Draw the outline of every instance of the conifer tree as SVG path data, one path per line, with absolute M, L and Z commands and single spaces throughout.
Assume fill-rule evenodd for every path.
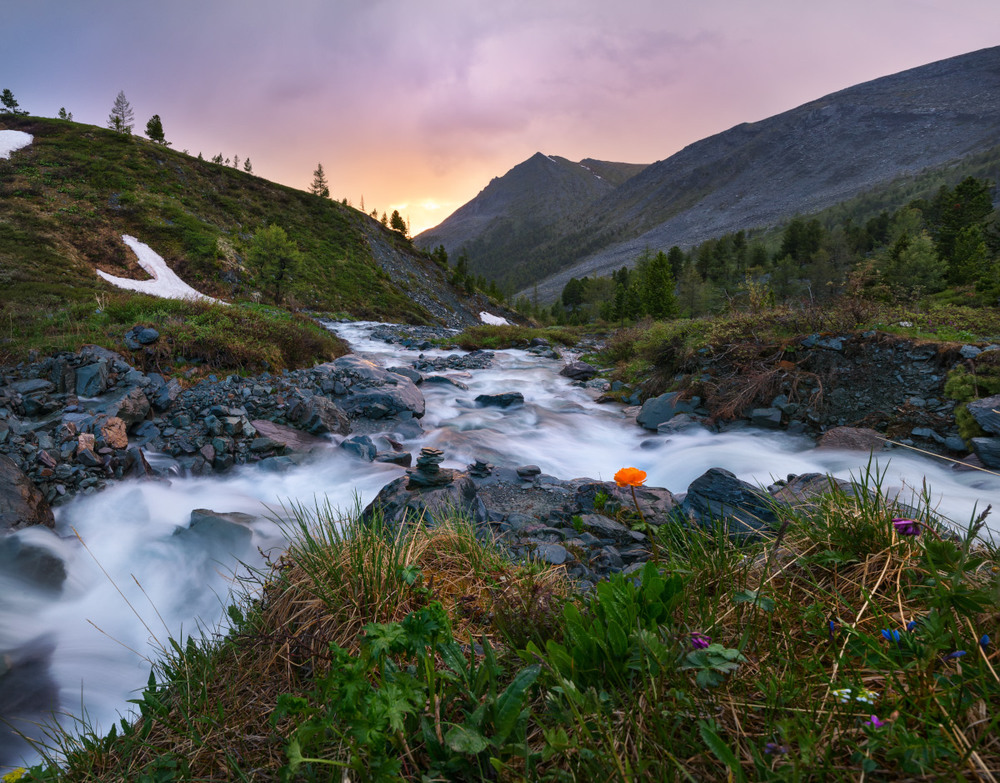
M 26 116 L 28 112 L 19 108 L 19 105 L 12 92 L 9 88 L 5 88 L 0 95 L 0 103 L 3 107 L 3 113 L 8 113 L 20 116 Z
M 243 165 L 243 169 L 247 174 L 252 174 L 252 166 L 249 156 L 244 161 Z
M 119 91 L 108 119 L 108 127 L 117 132 L 127 135 L 131 135 L 134 124 L 134 114 L 132 108 L 123 91 Z
M 389 221 L 389 226 L 392 230 L 396 231 L 406 238 L 408 231 L 406 223 L 398 211 L 399 210 L 394 210 Z
M 64 120 L 72 121 L 73 117 L 72 112 L 67 112 L 65 108 L 61 107 L 58 113 L 58 118 Z
M 330 192 L 323 168 L 322 163 L 318 163 L 317 167 L 314 173 L 313 181 L 310 187 L 310 192 L 315 195 L 326 198 L 330 198 Z
M 158 114 L 154 114 L 147 123 L 145 132 L 148 138 L 155 143 L 167 146 L 171 145 L 165 139 L 162 122 Z

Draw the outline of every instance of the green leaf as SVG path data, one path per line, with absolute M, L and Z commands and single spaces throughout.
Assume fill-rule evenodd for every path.
M 734 753 L 710 726 L 704 721 L 698 721 L 699 732 L 704 742 L 714 755 L 728 767 L 736 783 L 742 783 L 746 780 L 743 771 Z
M 771 598 L 760 594 L 760 590 L 744 590 L 734 594 L 733 599 L 733 603 L 751 603 L 757 606 L 766 612 L 774 611 L 775 603 Z
M 610 653 L 613 658 L 624 658 L 628 653 L 628 639 L 621 625 L 617 622 L 613 620 L 608 623 L 607 630 L 607 636 Z
M 496 713 L 494 724 L 498 743 L 502 744 L 513 730 L 516 725 L 528 690 L 538 677 L 541 670 L 540 665 L 533 665 L 521 670 L 497 699 Z
M 480 733 L 463 725 L 455 725 L 445 734 L 445 743 L 452 751 L 469 755 L 475 755 L 486 749 L 489 744 L 488 740 Z

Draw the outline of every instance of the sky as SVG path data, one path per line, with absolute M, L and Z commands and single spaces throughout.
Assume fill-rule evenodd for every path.
M 156 113 L 173 148 L 195 155 L 250 158 L 255 174 L 294 187 L 306 189 L 321 162 L 333 197 L 377 213 L 399 211 L 415 234 L 439 223 L 496 178 L 536 153 L 646 164 L 663 159 L 692 143 L 743 122 L 757 121 L 849 86 L 931 62 L 1000 44 L 1000 2 L 992 0 L 532 0 L 138 0 L 5 0 L 0 17 L 0 82 L 30 114 L 53 117 L 64 107 L 76 121 L 104 126 L 119 90 L 133 107 L 137 135 Z

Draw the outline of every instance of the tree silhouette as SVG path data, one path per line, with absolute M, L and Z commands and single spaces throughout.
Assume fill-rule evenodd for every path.
M 330 198 L 330 192 L 327 180 L 321 163 L 319 163 L 314 173 L 313 181 L 310 187 L 310 191 L 312 194 L 326 198 Z
M 134 114 L 132 108 L 123 91 L 119 91 L 108 119 L 108 127 L 120 133 L 131 135 L 134 124 Z
M 170 146 L 170 142 L 166 142 L 161 120 L 158 114 L 154 114 L 147 123 L 145 132 L 148 138 L 154 142 L 166 146 Z
M 9 88 L 5 88 L 0 95 L 0 103 L 3 107 L 3 113 L 8 113 L 16 115 L 27 115 L 28 112 L 19 108 L 19 105 L 12 92 Z

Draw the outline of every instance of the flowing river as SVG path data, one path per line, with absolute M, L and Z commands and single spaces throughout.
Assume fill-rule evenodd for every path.
M 38 758 L 14 730 L 42 740 L 54 709 L 61 725 L 72 730 L 84 724 L 104 733 L 125 714 L 149 678 L 151 663 L 173 639 L 221 632 L 230 590 L 245 568 L 261 568 L 283 550 L 282 507 L 325 500 L 346 511 L 372 500 L 380 488 L 403 472 L 398 466 L 365 462 L 344 450 L 333 447 L 322 456 L 285 473 L 268 473 L 251 466 L 236 468 L 224 477 L 172 477 L 169 482 L 125 482 L 57 508 L 55 533 L 38 527 L 13 534 L 23 543 L 43 549 L 63 561 L 67 575 L 61 591 L 36 590 L 0 570 L 0 651 L 12 651 L 0 664 L 0 727 L 0 770 Z M 468 386 L 467 390 L 448 384 L 422 384 L 428 412 L 421 421 L 425 433 L 402 442 L 415 455 L 423 445 L 443 450 L 446 467 L 462 468 L 479 457 L 496 464 L 538 465 L 544 473 L 566 479 L 585 476 L 608 481 L 620 467 L 635 466 L 648 472 L 647 484 L 680 493 L 710 467 L 723 467 L 747 482 L 765 486 L 792 473 L 828 472 L 844 479 L 863 475 L 868 455 L 815 450 L 807 439 L 748 429 L 719 433 L 695 431 L 667 436 L 653 434 L 625 420 L 619 405 L 596 404 L 591 394 L 557 374 L 564 363 L 517 350 L 497 351 L 491 369 L 441 373 Z M 878 457 L 885 487 L 911 502 L 926 482 L 938 512 L 962 525 L 987 504 L 1000 499 L 1000 477 L 977 471 L 955 472 L 947 463 L 899 449 Z M 408 365 L 418 354 L 371 338 L 373 323 L 330 324 L 357 352 L 385 366 Z M 203 532 L 189 526 L 194 509 L 247 513 L 256 518 L 250 535 Z M 476 407 L 475 396 L 520 390 L 526 404 L 505 409 Z M 432 350 L 424 356 L 445 356 L 452 352 Z

